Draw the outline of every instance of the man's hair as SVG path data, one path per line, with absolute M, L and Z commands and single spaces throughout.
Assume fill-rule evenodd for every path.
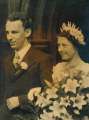
M 15 12 L 9 15 L 8 16 L 7 20 L 12 21 L 14 21 L 21 20 L 25 29 L 31 28 L 32 30 L 32 20 L 28 17 L 25 16 L 23 12 L 22 13 L 20 12 Z

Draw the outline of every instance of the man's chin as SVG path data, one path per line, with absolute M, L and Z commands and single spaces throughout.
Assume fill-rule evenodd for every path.
M 11 46 L 12 49 L 16 49 L 16 47 L 12 45 Z
M 62 57 L 62 59 L 61 57 L 62 61 L 66 62 L 70 61 L 70 59 L 66 57 Z

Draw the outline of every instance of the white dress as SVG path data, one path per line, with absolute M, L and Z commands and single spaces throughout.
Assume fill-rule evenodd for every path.
M 53 68 L 53 74 L 52 75 L 53 81 L 56 85 L 58 81 L 59 83 L 62 79 L 63 80 L 64 77 L 70 73 L 73 74 L 80 74 L 80 72 L 82 72 L 86 75 L 89 74 L 89 64 L 87 63 L 86 63 L 80 59 L 80 60 L 77 61 L 73 64 L 74 63 L 70 64 L 69 64 L 65 62 L 60 63 L 56 64 Z

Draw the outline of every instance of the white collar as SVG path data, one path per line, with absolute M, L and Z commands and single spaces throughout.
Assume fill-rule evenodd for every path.
M 28 51 L 31 47 L 31 44 L 28 43 L 28 44 L 21 49 L 22 50 L 16 51 L 15 50 L 15 55 L 17 53 L 19 56 L 20 57 L 19 62 L 21 62 Z

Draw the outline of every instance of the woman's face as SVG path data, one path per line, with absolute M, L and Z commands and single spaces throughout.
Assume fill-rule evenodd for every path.
M 76 51 L 75 47 L 73 45 L 68 39 L 68 38 L 61 36 L 57 38 L 59 39 L 57 41 L 58 47 L 58 51 L 61 56 L 62 60 L 65 61 L 70 61 L 73 57 Z

